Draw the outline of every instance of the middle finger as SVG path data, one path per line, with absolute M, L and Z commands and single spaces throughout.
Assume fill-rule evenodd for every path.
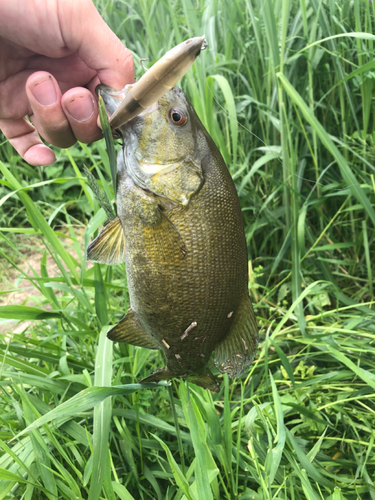
M 76 138 L 81 142 L 87 143 L 95 141 L 102 137 L 101 129 L 97 126 L 98 110 L 97 103 L 89 89 L 77 87 L 69 90 L 62 96 L 62 106 L 65 113 L 69 120 L 71 128 Z

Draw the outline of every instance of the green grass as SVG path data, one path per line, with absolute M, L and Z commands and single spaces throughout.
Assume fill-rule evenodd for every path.
M 111 200 L 114 196 L 104 142 L 58 151 L 56 165 L 41 170 L 22 162 L 6 142 L 0 148 L 0 269 L 13 269 L 10 283 L 3 280 L 0 301 L 23 286 L 28 293 L 16 303 L 0 306 L 0 329 L 10 332 L 0 338 L 0 500 L 84 499 L 231 500 L 375 500 L 375 330 L 374 295 L 375 227 L 374 124 L 374 3 L 360 1 L 276 0 L 164 0 L 97 1 L 105 20 L 134 53 L 138 75 L 142 72 L 138 59 L 148 57 L 150 65 L 174 45 L 191 36 L 206 34 L 210 48 L 202 53 L 181 84 L 222 153 L 235 181 L 243 210 L 250 263 L 250 292 L 260 328 L 261 343 L 255 361 L 242 381 L 222 378 L 220 392 L 214 395 L 194 385 L 173 381 L 172 386 L 140 386 L 137 382 L 162 364 L 161 354 L 123 344 L 113 344 L 104 337 L 110 325 L 119 320 L 128 308 L 125 267 L 86 266 L 85 248 L 106 217 L 85 180 L 83 165 L 90 167 Z M 25 237 L 40 255 L 40 264 L 28 266 L 29 257 L 21 245 Z M 21 322 L 14 334 L 15 321 Z

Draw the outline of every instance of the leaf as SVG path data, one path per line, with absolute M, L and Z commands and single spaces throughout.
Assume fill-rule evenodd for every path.
M 100 188 L 99 185 L 94 176 L 86 165 L 84 165 L 83 170 L 87 178 L 87 180 L 92 190 L 100 205 L 105 212 L 109 220 L 113 220 L 116 216 L 116 215 L 105 191 Z
M 286 438 L 283 414 L 282 407 L 279 395 L 272 374 L 270 375 L 272 390 L 277 426 L 277 434 L 275 438 L 276 446 L 272 449 L 271 453 L 267 457 L 267 462 L 269 459 L 269 479 L 268 477 L 269 484 L 272 484 L 274 480 L 279 467 L 283 452 Z
M 313 128 L 319 137 L 323 144 L 335 159 L 340 169 L 341 174 L 348 187 L 354 196 L 361 204 L 375 227 L 375 212 L 371 203 L 353 173 L 348 163 L 323 127 L 318 121 L 311 110 L 294 87 L 290 83 L 284 75 L 279 72 L 277 75 L 284 88 L 292 100 L 300 109 L 304 117 Z
M 334 487 L 333 483 L 324 477 L 319 471 L 309 460 L 299 445 L 296 438 L 293 435 L 286 427 L 285 429 L 286 433 L 286 437 L 289 445 L 296 455 L 298 460 L 300 463 L 301 469 L 305 469 L 308 475 L 320 485 L 328 488 L 332 488 Z
M 95 263 L 94 266 L 95 288 L 95 310 L 99 320 L 102 326 L 109 324 L 108 312 L 107 307 L 107 296 L 101 269 L 99 264 Z M 112 383 L 110 378 L 108 384 Z
M 99 107 L 99 116 L 102 129 L 106 144 L 107 152 L 109 159 L 112 177 L 113 188 L 116 198 L 117 181 L 117 170 L 116 155 L 114 147 L 112 132 L 109 123 L 108 118 L 103 99 L 99 93 L 98 105 Z
M 197 392 L 192 389 L 190 389 L 197 401 L 197 403 L 202 409 L 205 415 L 210 433 L 210 439 L 212 443 L 216 445 L 221 444 L 222 440 L 221 426 L 219 417 L 215 409 L 212 399 L 211 393 L 205 390 L 203 396 L 203 397 Z M 205 401 L 206 398 L 209 401 Z
M 125 487 L 121 484 L 113 481 L 112 484 L 113 489 L 115 493 L 119 496 L 120 500 L 135 500 L 134 498 Z
M 312 283 L 306 287 L 299 297 L 294 301 L 286 313 L 276 327 L 272 334 L 271 338 L 274 339 L 283 326 L 293 313 L 297 305 L 302 302 L 305 297 L 309 295 L 311 291 L 315 287 L 319 285 L 321 289 L 329 285 L 329 282 L 317 281 Z
M 138 390 L 159 387 L 159 384 L 149 383 L 151 384 L 129 384 L 120 386 L 108 387 L 91 387 L 80 392 L 67 401 L 56 407 L 52 410 L 35 421 L 14 437 L 11 441 L 18 438 L 26 433 L 31 431 L 45 424 L 54 420 L 61 422 L 76 414 L 87 410 L 100 403 L 110 396 L 130 394 Z
M 324 42 L 332 40 L 337 38 L 348 37 L 357 38 L 365 40 L 370 40 L 375 41 L 375 35 L 369 33 L 361 32 L 351 32 L 347 33 L 342 33 L 330 36 L 316 41 L 312 43 L 307 45 L 293 56 L 291 57 L 295 57 L 305 51 L 313 47 L 313 46 L 320 45 Z
M 40 477 L 47 491 L 47 497 L 52 500 L 57 496 L 57 489 L 56 480 L 51 468 L 51 462 L 48 447 L 45 440 L 39 430 L 36 430 L 30 433 L 30 439 L 32 444 L 35 460 Z M 31 403 L 28 397 L 22 388 L 18 388 L 18 392 L 22 398 L 23 406 L 22 404 L 24 418 L 26 422 L 32 422 L 35 417 L 39 415 L 38 411 L 36 409 Z
M 229 118 L 230 128 L 231 132 L 232 152 L 232 164 L 236 166 L 237 160 L 237 152 L 238 130 L 238 126 L 236 108 L 232 90 L 227 80 L 224 76 L 220 75 L 213 75 L 208 77 L 207 76 L 207 80 L 216 80 L 219 85 L 224 96 L 227 107 L 227 111 Z
M 172 472 L 177 484 L 181 489 L 189 500 L 196 500 L 192 496 L 189 490 L 189 486 L 187 481 L 180 468 L 174 458 L 168 446 L 156 435 L 152 434 L 153 437 L 160 443 L 164 450 L 167 456 L 168 461 L 172 470 Z
M 27 211 L 30 221 L 33 226 L 35 231 L 42 232 L 47 241 L 51 246 L 51 250 L 55 251 L 55 257 L 60 269 L 68 280 L 68 276 L 63 266 L 59 260 L 61 258 L 68 268 L 74 278 L 79 282 L 79 275 L 75 266 L 74 260 L 59 240 L 53 230 L 42 215 L 36 204 L 32 200 L 27 193 L 23 192 L 21 184 L 20 184 L 3 162 L 0 161 L 0 170 L 11 185 L 13 190 L 19 190 L 18 195 L 25 207 Z
M 329 345 L 326 345 L 327 349 L 334 355 L 334 357 L 343 363 L 368 385 L 375 390 L 375 375 L 372 373 L 358 366 L 354 363 L 342 353 L 335 349 Z
M 93 450 L 93 469 L 95 473 L 91 475 L 90 487 L 88 500 L 95 500 L 99 499 L 103 484 L 106 470 L 109 465 L 109 450 L 108 443 L 112 411 L 111 398 L 108 397 L 95 406 L 94 411 Z M 112 376 L 112 367 L 113 343 L 108 339 L 106 335 L 110 327 L 104 327 L 100 334 L 95 363 L 95 386 L 100 387 L 104 387 L 111 384 Z
M 22 476 L 13 473 L 8 471 L 8 470 L 1 468 L 0 469 L 0 479 L 8 480 L 9 481 L 13 481 L 19 483 L 24 483 L 24 484 L 28 483 L 28 481 L 22 478 Z
M 285 369 L 291 381 L 293 388 L 295 388 L 295 381 L 293 371 L 291 366 L 287 357 L 284 353 L 281 348 L 274 339 L 270 338 L 270 341 L 279 356 L 283 366 Z
M 190 402 L 188 399 L 188 405 L 187 409 L 189 417 L 189 426 L 196 458 L 195 476 L 197 484 L 198 499 L 213 500 L 213 498 L 208 475 L 208 462 L 206 456 L 206 432 L 204 423 L 197 406 L 191 395 Z
M 0 306 L 0 318 L 20 320 L 20 321 L 31 320 L 41 320 L 55 318 L 59 318 L 63 317 L 63 313 L 58 311 L 46 311 L 32 307 L 27 306 L 15 305 L 10 305 L 6 306 Z
M 273 160 L 276 159 L 280 158 L 280 153 L 278 152 L 270 152 L 257 159 L 251 167 L 249 171 L 244 177 L 241 182 L 241 184 L 238 190 L 240 196 L 243 190 L 248 184 L 253 175 L 264 165 Z

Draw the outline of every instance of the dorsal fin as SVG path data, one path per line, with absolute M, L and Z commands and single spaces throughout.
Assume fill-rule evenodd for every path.
M 115 219 L 105 224 L 104 228 L 96 238 L 91 243 L 87 248 L 87 258 L 92 261 L 112 265 L 120 264 L 125 261 L 125 237 L 120 219 L 117 216 Z

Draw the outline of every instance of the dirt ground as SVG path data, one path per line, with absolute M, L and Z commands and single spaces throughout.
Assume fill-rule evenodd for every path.
M 11 305 L 18 305 L 37 306 L 35 299 L 39 293 L 28 280 L 23 278 L 22 274 L 0 255 L 0 306 Z M 20 234 L 11 240 L 16 244 L 17 248 L 21 251 L 23 258 L 13 252 L 11 257 L 22 271 L 28 276 L 32 276 L 32 268 L 40 274 L 40 267 L 45 248 L 43 241 L 38 235 L 33 236 Z M 19 333 L 25 330 L 32 323 L 29 321 L 22 322 L 2 320 L 0 317 L 0 334 L 13 333 Z M 58 276 L 60 272 L 57 265 L 49 254 L 47 254 L 47 269 L 50 277 Z M 76 255 L 70 238 L 61 237 L 61 241 L 64 246 L 70 253 L 76 257 Z M 75 228 L 80 247 L 83 249 L 84 243 L 84 227 Z M 68 234 L 68 228 L 59 228 L 59 233 Z

